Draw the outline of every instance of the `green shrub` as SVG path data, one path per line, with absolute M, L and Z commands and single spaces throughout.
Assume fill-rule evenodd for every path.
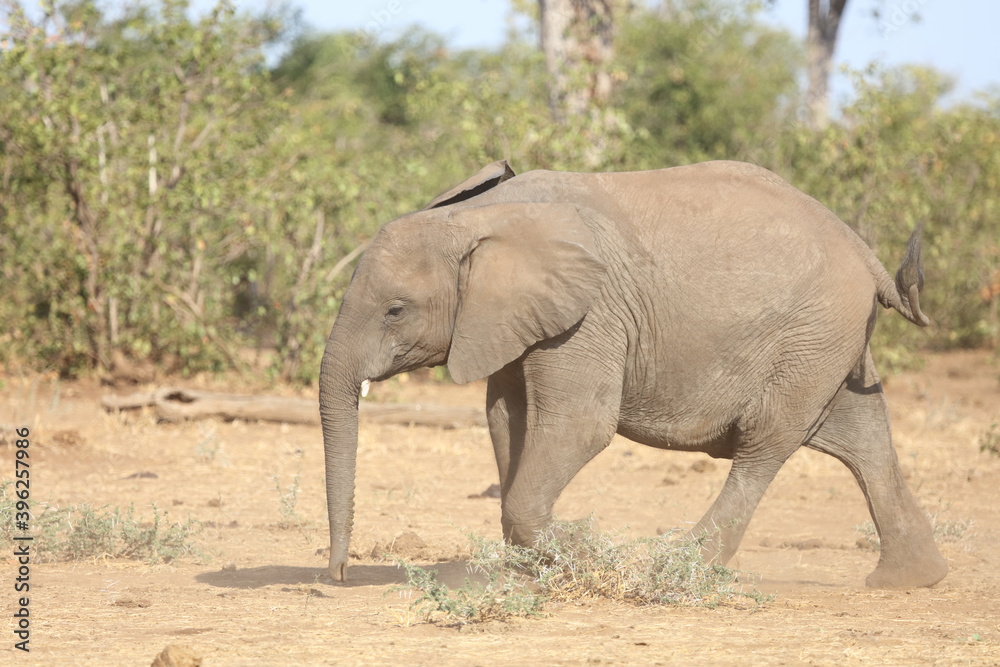
M 467 581 L 463 587 L 453 589 L 438 581 L 435 571 L 417 567 L 404 561 L 396 561 L 406 571 L 407 583 L 398 590 L 419 592 L 419 597 L 410 604 L 411 610 L 423 615 L 429 621 L 442 621 L 448 623 L 479 623 L 494 620 L 504 621 L 514 617 L 528 617 L 541 615 L 546 597 L 531 590 L 515 573 L 493 569 L 480 570 L 487 576 L 487 583 L 483 584 Z
M 296 456 L 298 462 L 296 470 L 291 483 L 286 489 L 282 488 L 280 478 L 276 473 L 273 477 L 279 503 L 279 509 L 282 519 L 278 525 L 282 528 L 289 528 L 303 525 L 303 519 L 296 511 L 302 468 L 302 453 L 300 449 Z
M 985 452 L 995 456 L 1000 456 L 1000 419 L 996 419 L 991 422 L 990 426 L 979 439 L 979 448 L 980 452 Z
M 31 533 L 34 538 L 30 545 L 37 562 L 59 562 L 108 558 L 117 559 L 142 560 L 152 563 L 173 561 L 180 557 L 200 555 L 190 540 L 200 529 L 199 524 L 191 519 L 185 522 L 170 522 L 166 512 L 161 512 L 153 504 L 151 520 L 143 521 L 136 517 L 134 505 L 123 511 L 117 507 L 94 507 L 88 504 L 74 505 L 62 508 L 35 504 L 32 510 Z M 7 550 L 13 542 L 13 536 L 26 533 L 14 532 L 14 518 L 17 499 L 12 492 L 12 481 L 3 479 L 0 489 L 0 548 Z
M 935 541 L 941 544 L 959 542 L 965 540 L 971 535 L 969 531 L 973 525 L 973 519 L 946 519 L 941 517 L 941 513 L 946 510 L 948 506 L 938 509 L 928 515 L 932 528 Z M 859 534 L 857 541 L 858 548 L 874 551 L 881 551 L 881 545 L 877 530 L 873 522 L 867 521 L 854 527 Z
M 37 535 L 34 543 L 42 561 L 72 561 L 102 558 L 141 560 L 152 563 L 173 561 L 180 557 L 198 555 L 197 551 L 190 542 L 190 538 L 200 530 L 198 524 L 191 520 L 181 523 L 169 522 L 167 512 L 162 513 L 153 504 L 151 521 L 143 522 L 136 518 L 134 504 L 124 511 L 117 507 L 95 507 L 82 504 L 63 508 L 46 507 L 36 519 Z
M 926 286 L 920 302 L 933 324 L 924 331 L 892 315 L 878 325 L 872 348 L 881 369 L 890 372 L 918 364 L 920 349 L 1000 344 L 1000 94 L 944 105 L 951 81 L 928 68 L 870 68 L 855 75 L 854 98 L 824 130 L 807 129 L 798 120 L 803 55 L 795 36 L 765 24 L 759 4 L 725 0 L 671 0 L 655 12 L 639 3 L 618 13 L 613 96 L 607 107 L 555 123 L 550 112 L 545 61 L 529 33 L 515 34 L 497 50 L 454 51 L 438 36 L 415 28 L 390 41 L 371 40 L 361 33 L 301 34 L 274 70 L 265 69 L 264 51 L 281 30 L 274 17 L 239 14 L 226 2 L 195 19 L 181 0 L 148 0 L 111 15 L 94 2 L 63 0 L 44 13 L 27 12 L 14 0 L 0 28 L 4 64 L 0 74 L 0 273 L 6 292 L 0 303 L 0 364 L 71 374 L 109 368 L 117 357 L 149 361 L 184 372 L 244 369 L 243 347 L 276 348 L 269 376 L 312 383 L 357 250 L 387 221 L 415 210 L 494 159 L 508 158 L 516 170 L 618 171 L 667 167 L 716 158 L 747 160 L 768 167 L 833 210 L 870 244 L 891 273 L 898 267 L 909 231 L 924 222 Z
M 669 604 L 711 607 L 749 602 L 759 606 L 771 600 L 752 584 L 739 583 L 736 571 L 717 564 L 703 562 L 699 541 L 685 541 L 672 534 L 652 538 L 628 539 L 618 535 L 593 531 L 591 520 L 577 522 L 555 521 L 543 531 L 533 547 L 523 548 L 469 534 L 472 545 L 471 568 L 487 579 L 485 583 L 466 582 L 462 588 L 452 589 L 437 581 L 435 573 L 398 561 L 408 574 L 405 587 L 421 594 L 410 605 L 432 621 L 466 623 L 538 615 L 547 601 L 564 601 L 585 598 L 601 598 L 641 605 Z

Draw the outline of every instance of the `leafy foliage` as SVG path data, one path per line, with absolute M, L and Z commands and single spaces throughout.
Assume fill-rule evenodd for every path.
M 991 421 L 989 428 L 979 437 L 979 448 L 980 452 L 988 453 L 994 456 L 1000 456 L 1000 418 Z
M 660 11 L 636 10 L 625 19 L 619 42 L 619 104 L 637 139 L 628 145 L 628 168 L 653 169 L 714 159 L 742 159 L 756 162 L 762 147 L 773 142 L 794 111 L 801 52 L 789 34 L 761 23 L 757 18 L 761 7 L 754 3 L 731 3 L 712 0 L 668 1 Z
M 46 508 L 37 519 L 39 534 L 36 543 L 41 561 L 72 561 L 99 558 L 142 560 L 152 563 L 173 561 L 182 556 L 195 555 L 197 552 L 188 540 L 199 530 L 195 522 L 169 523 L 167 512 L 161 514 L 154 504 L 152 522 L 141 522 L 136 519 L 134 504 L 124 511 L 119 508 L 94 508 L 88 504 L 64 508 Z
M 110 364 L 112 348 L 133 357 L 161 359 L 169 352 L 193 366 L 220 368 L 238 362 L 231 343 L 231 281 L 239 279 L 239 262 L 255 244 L 253 214 L 264 203 L 271 164 L 264 152 L 282 102 L 271 94 L 259 47 L 268 26 L 238 18 L 225 2 L 196 22 L 187 17 L 187 2 L 167 0 L 154 7 L 136 6 L 115 19 L 104 16 L 92 2 L 74 2 L 45 7 L 41 19 L 31 20 L 17 3 L 11 3 L 0 75 L 4 206 L 0 231 L 5 239 L 0 258 L 11 295 L 0 307 L 4 321 L 24 323 L 4 330 L 9 357 L 35 359 L 69 373 L 90 366 Z
M 814 134 L 798 129 L 783 140 L 772 168 L 828 206 L 860 234 L 892 272 L 898 265 L 906 246 L 906 238 L 916 225 L 923 222 L 926 289 L 921 298 L 922 309 L 932 317 L 931 339 L 938 347 L 973 346 L 996 341 L 1000 328 L 995 306 L 1000 290 L 993 287 L 1000 278 L 1000 200 L 996 195 L 1000 180 L 1000 98 L 988 100 L 989 104 L 959 104 L 945 111 L 939 103 L 951 84 L 935 71 L 913 67 L 887 71 L 874 67 L 855 76 L 858 99 L 844 110 L 843 122 L 831 125 L 824 133 Z M 928 337 L 899 318 L 885 318 L 876 331 L 875 346 L 890 369 L 902 363 Z
M 190 541 L 201 528 L 196 521 L 170 522 L 167 512 L 160 512 L 154 504 L 151 521 L 142 521 L 135 516 L 135 506 L 131 505 L 124 511 L 117 507 L 95 507 L 85 504 L 59 508 L 48 505 L 35 505 L 32 510 L 34 535 L 32 551 L 40 562 L 75 561 L 102 558 L 141 560 L 152 563 L 173 561 L 180 557 L 199 555 Z M 0 547 L 7 548 L 13 544 L 16 497 L 13 491 L 11 480 L 0 480 Z
M 945 506 L 927 514 L 931 524 L 935 541 L 940 544 L 956 543 L 967 539 L 972 535 L 970 531 L 974 524 L 973 519 L 946 519 L 940 515 L 949 508 Z M 857 548 L 872 551 L 881 551 L 881 544 L 877 530 L 873 522 L 867 521 L 854 527 L 859 536 L 856 542 Z
M 748 601 L 758 606 L 770 600 L 752 585 L 745 586 L 737 581 L 737 572 L 718 564 L 703 562 L 699 541 L 684 541 L 671 534 L 654 538 L 629 540 L 617 535 L 594 531 L 591 519 L 578 522 L 553 521 L 542 533 L 534 546 L 525 548 L 471 534 L 472 554 L 469 567 L 486 578 L 485 584 L 467 581 L 462 588 L 452 589 L 437 581 L 435 573 L 401 562 L 407 574 L 407 584 L 402 588 L 420 592 L 410 607 L 423 613 L 427 620 L 466 623 L 539 615 L 546 602 L 596 597 L 642 605 L 665 604 L 714 607 Z
M 0 365 L 56 370 L 65 375 L 111 367 L 120 356 L 184 371 L 243 369 L 246 347 L 277 349 L 270 375 L 306 383 L 316 378 L 323 346 L 357 253 L 385 221 L 416 209 L 492 160 L 507 157 L 516 169 L 623 170 L 665 167 L 717 158 L 748 160 L 772 169 L 829 207 L 859 232 L 893 272 L 915 224 L 925 223 L 926 290 L 921 303 L 933 322 L 928 334 L 892 316 L 876 329 L 876 355 L 889 370 L 907 365 L 920 345 L 969 346 L 1000 343 L 1000 95 L 943 106 L 949 81 L 931 69 L 873 67 L 855 75 L 855 98 L 824 131 L 803 127 L 802 51 L 791 36 L 760 21 L 759 4 L 714 0 L 669 0 L 655 13 L 640 3 L 618 14 L 613 100 L 604 109 L 554 122 L 549 107 L 546 67 L 531 34 L 516 33 L 497 50 L 454 52 L 441 37 L 415 28 L 388 42 L 357 33 L 298 34 L 272 71 L 265 66 L 264 49 L 286 35 L 277 17 L 239 14 L 226 0 L 196 19 L 184 0 L 149 0 L 112 14 L 89 0 L 46 3 L 40 15 L 25 13 L 21 0 L 4 0 L 0 44 L 0 268 L 6 296 L 0 303 Z

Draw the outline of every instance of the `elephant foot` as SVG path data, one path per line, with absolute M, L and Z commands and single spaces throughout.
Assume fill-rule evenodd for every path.
M 503 519 L 502 524 L 503 534 L 506 541 L 516 546 L 525 547 L 531 547 L 535 545 L 543 524 L 514 523 Z
M 712 528 L 702 528 L 699 524 L 684 537 L 683 541 L 697 543 L 700 549 L 702 561 L 707 564 L 714 563 L 725 566 L 736 553 L 743 532 L 736 536 L 727 533 L 724 529 L 716 527 Z
M 518 546 L 533 548 L 538 548 L 547 543 L 561 544 L 581 544 L 587 536 L 599 532 L 598 524 L 595 518 L 590 517 L 584 519 L 560 522 L 556 525 L 549 523 L 542 524 L 536 523 L 529 524 L 521 523 L 504 523 L 504 535 L 509 542 Z
M 945 560 L 935 549 L 933 554 L 929 557 L 917 560 L 910 560 L 906 565 L 888 565 L 881 561 L 875 571 L 866 578 L 866 586 L 870 588 L 891 589 L 901 589 L 933 586 L 944 578 L 948 571 L 948 566 Z
M 334 582 L 343 583 L 347 581 L 347 576 L 348 556 L 345 549 L 339 549 L 337 550 L 331 549 L 331 555 L 329 560 L 328 571 Z
M 681 541 L 683 543 L 693 543 L 697 544 L 700 551 L 701 558 L 704 563 L 717 563 L 724 566 L 729 559 L 723 559 L 723 546 L 717 530 L 714 534 L 702 533 L 698 536 L 692 531 L 685 535 Z

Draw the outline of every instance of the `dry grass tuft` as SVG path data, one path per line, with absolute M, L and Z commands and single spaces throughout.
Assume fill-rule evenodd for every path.
M 947 506 L 927 514 L 931 524 L 935 541 L 940 544 L 945 544 L 961 542 L 967 540 L 972 534 L 970 530 L 974 524 L 973 519 L 945 519 L 940 515 L 949 508 Z M 854 527 L 859 534 L 856 544 L 859 549 L 874 551 L 880 551 L 881 546 L 877 531 L 873 522 L 867 521 Z
M 1000 417 L 992 420 L 990 426 L 979 438 L 979 448 L 980 452 L 985 452 L 995 456 L 1000 456 Z
M 547 602 L 599 598 L 641 605 L 677 605 L 710 607 L 748 603 L 756 607 L 772 599 L 760 593 L 752 583 L 744 585 L 738 581 L 737 572 L 718 564 L 703 562 L 700 541 L 680 540 L 673 533 L 655 538 L 626 539 L 619 534 L 594 531 L 591 518 L 580 522 L 555 521 L 541 534 L 534 547 L 526 548 L 471 535 L 472 549 L 471 569 L 486 578 L 486 584 L 467 581 L 462 588 L 451 589 L 438 581 L 434 572 L 397 561 L 406 570 L 408 582 L 401 589 L 421 593 L 409 606 L 422 612 L 427 620 L 461 624 L 539 615 Z
M 35 536 L 34 549 L 39 562 L 58 562 L 100 559 L 124 559 L 145 561 L 150 563 L 171 562 L 182 556 L 196 556 L 200 554 L 189 541 L 201 529 L 197 521 L 170 522 L 167 513 L 152 505 L 152 520 L 142 521 L 136 517 L 134 503 L 126 510 L 108 506 L 96 508 L 86 503 L 61 508 L 43 504 L 40 512 L 33 508 Z M 10 487 L 11 482 L 5 480 L 0 487 L 0 547 L 6 549 L 13 541 L 14 516 L 18 511 L 17 500 Z

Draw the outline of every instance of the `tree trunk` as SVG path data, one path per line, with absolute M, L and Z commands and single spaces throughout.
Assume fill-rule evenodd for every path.
M 848 0 L 809 0 L 809 19 L 807 37 L 808 79 L 808 95 L 807 104 L 809 125 L 816 130 L 827 126 L 829 115 L 829 95 L 828 88 L 838 30 Z
M 983 291 L 984 298 L 988 298 L 988 328 L 990 332 L 989 337 L 990 346 L 994 349 L 1000 348 L 1000 267 L 992 275 L 992 279 L 988 281 L 988 285 Z
M 539 0 L 541 49 L 545 55 L 549 77 L 550 107 L 554 118 L 559 122 L 565 122 L 568 117 L 587 113 L 591 108 L 604 106 L 611 94 L 612 82 L 608 67 L 613 55 L 613 21 L 612 0 Z
M 80 233 L 77 238 L 79 250 L 87 258 L 87 275 L 85 285 L 89 318 L 85 323 L 88 333 L 91 360 L 95 367 L 101 369 L 109 368 L 110 360 L 108 352 L 108 326 L 104 278 L 101 274 L 102 260 L 98 224 L 98 217 L 94 215 L 88 204 L 79 174 L 79 166 L 75 158 L 66 158 L 64 164 L 64 186 L 73 203 L 74 217 Z

